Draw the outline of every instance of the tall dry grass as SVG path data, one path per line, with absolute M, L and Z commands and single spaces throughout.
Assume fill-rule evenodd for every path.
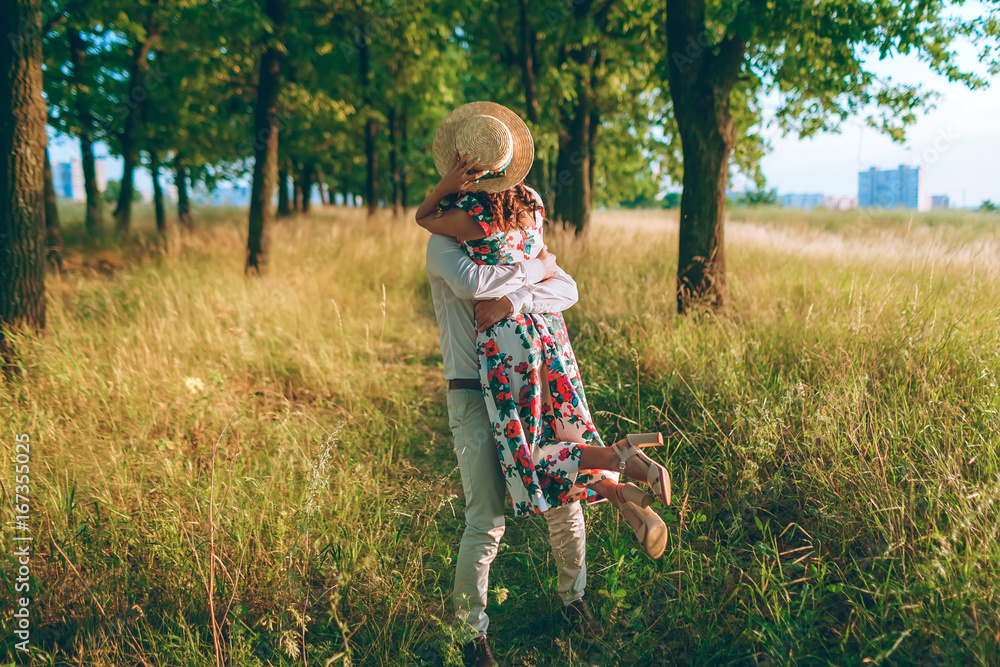
M 979 221 L 878 220 L 865 226 L 835 217 L 733 221 L 727 228 L 729 304 L 724 312 L 674 315 L 676 220 L 669 213 L 601 212 L 586 241 L 550 233 L 549 244 L 580 285 L 581 301 L 567 315 L 591 404 L 607 437 L 638 428 L 663 430 L 678 493 L 673 508 L 660 508 L 672 531 L 664 560 L 648 561 L 623 523 L 605 505 L 589 510 L 589 595 L 610 630 L 604 641 L 586 644 L 558 624 L 555 571 L 540 522 L 512 520 L 494 568 L 491 639 L 508 664 L 996 663 L 1000 641 L 996 583 L 1000 568 L 1000 491 L 998 231 Z M 462 498 L 445 415 L 436 323 L 423 268 L 424 233 L 413 224 L 329 211 L 274 227 L 270 275 L 261 280 L 242 277 L 244 233 L 240 216 L 224 214 L 193 236 L 173 236 L 165 246 L 153 237 L 123 250 L 82 245 L 67 258 L 68 273 L 48 279 L 49 325 L 45 336 L 18 338 L 23 377 L 0 386 L 0 411 L 10 452 L 16 432 L 32 440 L 33 664 L 148 665 L 441 664 L 450 661 L 447 599 L 461 527 Z M 13 468 L 0 476 L 10 516 Z M 10 592 L 14 561 L 7 557 L 2 576 Z M 17 661 L 8 630 L 7 660 Z M 9 631 L 11 604 L 0 612 Z M 11 516 L 2 539 L 11 544 Z

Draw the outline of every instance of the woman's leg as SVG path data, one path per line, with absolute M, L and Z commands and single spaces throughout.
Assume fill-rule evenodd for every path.
M 582 450 L 580 458 L 580 469 L 597 469 L 615 471 L 619 471 L 620 459 L 615 447 L 624 447 L 628 445 L 627 440 L 622 439 L 613 447 L 605 447 L 582 445 Z M 649 465 L 636 456 L 634 456 L 627 461 L 624 473 L 627 478 L 646 483 Z
M 609 479 L 603 479 L 589 485 L 588 487 L 598 493 L 609 501 L 626 519 L 634 531 L 638 531 L 642 525 L 642 521 L 636 513 L 632 512 L 625 513 L 621 511 L 624 501 L 619 498 L 617 489 L 620 485 Z M 605 449 L 607 448 L 593 447 L 587 449 Z

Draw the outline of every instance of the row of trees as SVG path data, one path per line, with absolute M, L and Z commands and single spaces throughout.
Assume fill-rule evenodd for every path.
M 177 185 L 179 222 L 190 225 L 189 192 L 193 184 L 250 173 L 252 183 L 246 268 L 252 273 L 267 270 L 267 232 L 276 190 L 278 215 L 288 213 L 297 200 L 306 211 L 316 183 L 336 192 L 361 193 L 370 213 L 384 200 L 397 214 L 419 199 L 436 177 L 429 149 L 435 126 L 452 108 L 468 100 L 491 99 L 521 111 L 536 139 L 536 162 L 527 180 L 542 193 L 551 220 L 584 232 L 593 206 L 655 198 L 665 175 L 682 184 L 678 305 L 683 312 L 693 303 L 724 304 L 723 221 L 726 185 L 733 169 L 764 185 L 757 166 L 766 147 L 756 132 L 763 122 L 759 100 L 768 93 L 780 103 L 770 122 L 803 135 L 835 128 L 846 116 L 859 113 L 896 139 L 933 96 L 917 87 L 877 78 L 866 67 L 868 55 L 915 52 L 939 73 L 977 87 L 986 82 L 955 66 L 954 45 L 958 38 L 978 40 L 983 58 L 992 58 L 998 22 L 985 15 L 962 20 L 946 3 L 784 0 L 314 0 L 43 0 L 6 0 L 3 10 L 9 32 L 2 51 L 4 151 L 0 242 L 0 323 L 41 323 L 40 268 L 28 261 L 43 251 L 43 215 L 45 124 L 79 140 L 87 195 L 86 228 L 97 234 L 109 221 L 96 186 L 93 146 L 102 142 L 125 162 L 113 218 L 118 234 L 130 232 L 135 169 L 145 164 L 153 175 L 158 226 L 167 225 L 160 182 L 166 171 Z

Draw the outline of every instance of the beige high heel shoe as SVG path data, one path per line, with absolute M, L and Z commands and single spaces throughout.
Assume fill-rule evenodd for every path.
M 663 445 L 662 433 L 632 434 L 626 435 L 627 446 L 623 450 L 619 448 L 617 443 L 611 445 L 620 458 L 619 471 L 625 473 L 627 461 L 634 456 L 638 456 L 643 461 L 649 465 L 646 481 L 665 505 L 671 505 L 671 484 L 669 474 L 665 468 L 640 451 L 639 447 L 646 446 Z
M 653 498 L 634 485 L 627 483 L 616 487 L 615 491 L 620 505 L 617 509 L 627 518 L 631 516 L 639 519 L 641 525 L 635 532 L 638 539 L 645 552 L 653 559 L 660 559 L 665 551 L 668 538 L 667 527 L 661 517 L 648 507 Z

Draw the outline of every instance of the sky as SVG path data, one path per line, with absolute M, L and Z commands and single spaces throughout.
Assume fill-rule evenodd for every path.
M 852 118 L 844 123 L 839 134 L 825 133 L 803 141 L 794 135 L 782 137 L 779 131 L 764 127 L 764 135 L 771 141 L 772 149 L 762 161 L 762 170 L 770 187 L 776 187 L 780 193 L 815 193 L 853 197 L 857 195 L 857 172 L 871 168 L 891 169 L 903 164 L 923 167 L 924 183 L 928 195 L 948 195 L 952 206 L 977 206 L 984 200 L 1000 201 L 1000 77 L 989 78 L 990 87 L 973 91 L 963 84 L 949 82 L 912 56 L 898 56 L 890 60 L 869 63 L 876 73 L 909 84 L 918 83 L 941 94 L 932 110 L 917 115 L 917 122 L 907 129 L 905 143 L 899 144 L 866 125 L 861 117 Z M 977 66 L 973 57 L 958 60 L 964 67 Z
M 857 172 L 870 168 L 893 169 L 902 164 L 923 167 L 926 195 L 948 195 L 952 206 L 976 207 L 984 200 L 1000 201 L 1000 75 L 989 78 L 989 87 L 973 91 L 962 84 L 949 82 L 912 56 L 897 56 L 883 61 L 872 58 L 867 64 L 877 75 L 910 84 L 918 84 L 941 93 L 933 109 L 919 114 L 917 122 L 908 128 L 905 143 L 899 144 L 865 125 L 863 117 L 851 117 L 841 127 L 839 133 L 827 133 L 803 140 L 794 135 L 784 136 L 766 120 L 762 133 L 773 147 L 761 162 L 768 188 L 777 188 L 779 194 L 808 193 L 850 197 L 857 196 Z M 53 137 L 51 148 L 52 162 L 62 162 L 79 156 L 79 141 L 66 137 Z M 977 61 L 971 48 L 959 49 L 958 63 L 961 67 L 982 73 L 984 69 Z M 120 179 L 121 159 L 107 159 L 104 166 L 108 179 Z M 136 170 L 136 183 L 139 190 L 151 191 L 151 181 L 146 170 Z M 746 182 L 736 179 L 730 187 L 742 190 Z M 107 155 L 105 147 L 97 147 L 97 156 Z M 976 11 L 972 6 L 964 11 Z

